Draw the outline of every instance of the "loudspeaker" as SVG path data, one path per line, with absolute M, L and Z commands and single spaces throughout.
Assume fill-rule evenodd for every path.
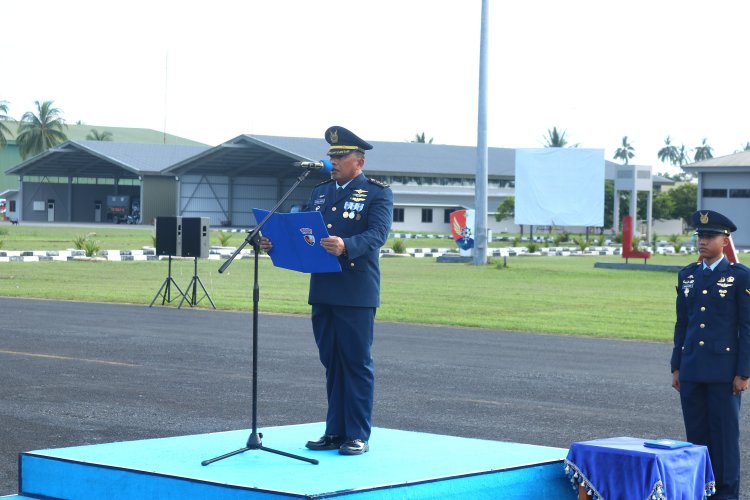
M 209 254 L 209 217 L 182 217 L 182 257 L 191 257 L 208 258 Z
M 180 256 L 182 251 L 182 226 L 181 217 L 156 217 L 156 255 L 163 255 Z

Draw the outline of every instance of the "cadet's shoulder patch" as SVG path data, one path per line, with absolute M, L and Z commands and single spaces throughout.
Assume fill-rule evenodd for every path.
M 328 179 L 316 185 L 315 187 L 321 186 L 334 181 L 333 179 Z
M 368 182 L 369 182 L 383 188 L 385 188 L 389 187 L 389 184 L 379 180 L 371 178 L 368 178 Z

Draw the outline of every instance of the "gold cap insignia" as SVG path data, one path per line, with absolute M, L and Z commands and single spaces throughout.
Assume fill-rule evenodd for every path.
M 700 213 L 700 220 L 701 224 L 707 224 L 709 221 L 708 213 Z
M 329 134 L 330 143 L 333 144 L 339 143 L 338 142 L 338 130 L 336 129 L 332 130 L 331 130 Z

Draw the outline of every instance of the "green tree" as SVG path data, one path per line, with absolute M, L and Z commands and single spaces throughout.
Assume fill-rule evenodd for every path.
M 628 141 L 627 136 L 623 136 L 621 146 L 615 151 L 614 159 L 622 160 L 625 165 L 629 164 L 629 160 L 635 156 L 635 150 L 632 145 Z
M 498 206 L 495 215 L 495 220 L 500 221 L 514 216 L 514 212 L 515 200 L 514 196 L 509 196 L 502 201 Z
M 713 148 L 707 144 L 707 138 L 704 138 L 701 145 L 695 148 L 694 161 L 700 161 L 709 159 L 714 157 L 712 153 Z
M 26 112 L 19 123 L 16 140 L 21 158 L 25 159 L 30 155 L 35 155 L 45 151 L 50 148 L 67 140 L 67 137 L 63 131 L 66 126 L 64 120 L 61 116 L 61 110 L 53 107 L 53 101 L 35 102 L 37 109 L 37 114 Z
M 100 132 L 95 129 L 91 129 L 90 133 L 86 135 L 86 140 L 103 141 L 112 141 L 113 136 L 111 132 L 107 131 Z
M 11 120 L 7 114 L 8 110 L 8 105 L 7 101 L 0 101 L 0 148 L 5 148 L 7 145 L 7 139 L 11 134 L 10 129 L 2 122 Z
M 677 161 L 679 151 L 675 145 L 671 144 L 671 139 L 668 135 L 665 140 L 665 146 L 659 150 L 657 154 L 660 161 L 664 162 L 668 162 L 673 165 L 675 165 Z
M 604 189 L 605 189 L 604 208 L 604 228 L 610 228 L 614 226 L 614 217 L 613 213 L 614 209 L 614 181 L 610 180 L 605 180 L 605 184 Z
M 653 197 L 652 206 L 652 215 L 654 219 L 669 219 L 673 218 L 675 207 L 674 199 L 669 195 L 669 191 L 656 193 L 657 194 Z
M 544 139 L 545 141 L 544 146 L 547 148 L 562 148 L 567 146 L 568 142 L 566 136 L 566 130 L 559 132 L 555 126 L 552 130 L 548 129 L 547 131 L 547 135 Z
M 689 224 L 691 215 L 695 212 L 697 205 L 697 185 L 692 183 L 685 183 L 666 192 L 671 197 L 674 204 L 674 208 L 671 218 L 680 218 L 687 224 Z
M 434 138 L 430 138 L 428 142 L 426 139 L 425 134 L 423 131 L 421 134 L 417 133 L 416 135 L 415 133 L 415 140 L 411 141 L 413 143 L 427 143 L 432 144 Z

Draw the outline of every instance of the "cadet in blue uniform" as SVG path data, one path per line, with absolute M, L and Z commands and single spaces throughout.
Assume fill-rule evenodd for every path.
M 375 313 L 380 301 L 379 251 L 387 240 L 392 221 L 393 197 L 390 188 L 377 180 L 369 179 L 362 173 L 365 151 L 372 149 L 371 145 L 343 127 L 335 126 L 326 130 L 325 137 L 330 146 L 328 153 L 332 163 L 331 179 L 313 188 L 306 210 L 321 212 L 330 236 L 320 241 L 328 252 L 338 256 L 342 269 L 340 273 L 311 273 L 308 303 L 312 305 L 312 326 L 321 361 L 325 368 L 328 405 L 325 434 L 319 439 L 307 442 L 306 447 L 313 450 L 338 450 L 343 455 L 357 455 L 368 452 L 374 394 L 374 368 L 371 352 Z M 272 243 L 264 237 L 260 245 L 266 250 L 272 249 Z
M 693 214 L 692 221 L 696 231 L 701 262 L 694 263 L 682 269 L 678 274 L 674 347 L 671 361 L 672 385 L 680 394 L 687 440 L 708 447 L 716 482 L 716 499 L 738 499 L 740 474 L 739 419 L 741 393 L 747 390 L 750 373 L 750 269 L 738 263 L 730 263 L 724 254 L 724 248 L 730 244 L 729 235 L 737 228 L 728 218 L 714 211 L 698 211 Z

